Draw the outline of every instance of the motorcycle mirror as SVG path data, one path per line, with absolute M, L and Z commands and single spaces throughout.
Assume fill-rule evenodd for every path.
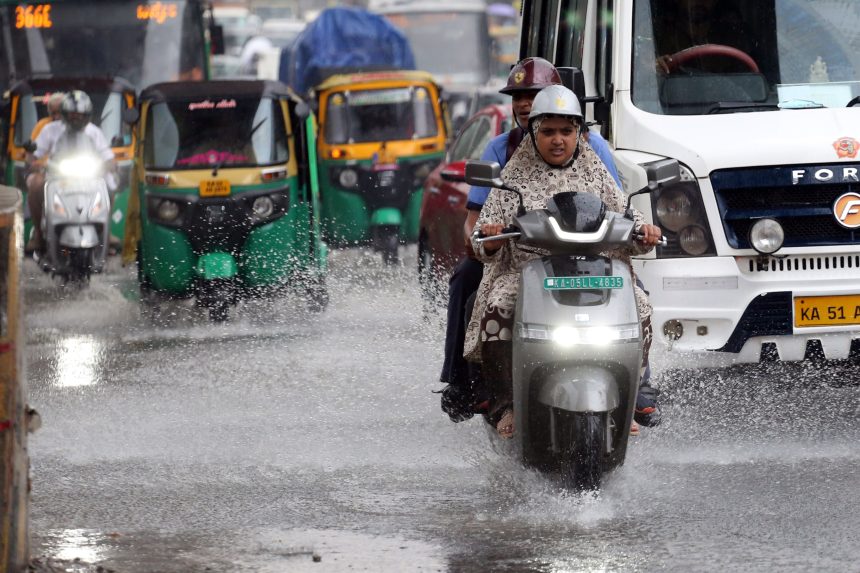
M 129 107 L 123 109 L 121 113 L 122 120 L 125 124 L 134 125 L 139 120 L 140 114 L 139 110 L 135 107 Z

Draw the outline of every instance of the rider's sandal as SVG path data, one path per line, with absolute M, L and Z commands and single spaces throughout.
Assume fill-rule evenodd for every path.
M 640 425 L 634 420 L 631 421 L 630 432 L 630 436 L 639 436 L 640 434 Z
M 497 431 L 500 437 L 504 439 L 510 439 L 513 437 L 514 429 L 514 414 L 511 408 L 504 409 L 504 411 L 496 426 Z

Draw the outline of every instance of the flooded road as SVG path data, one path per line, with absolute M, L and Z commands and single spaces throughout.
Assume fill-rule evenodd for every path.
M 30 437 L 32 487 L 32 555 L 97 564 L 121 573 L 336 571 L 537 571 L 854 571 L 860 555 L 860 449 L 860 389 L 834 387 L 846 374 L 809 365 L 774 369 L 726 369 L 699 375 L 673 373 L 667 359 L 657 364 L 668 399 L 664 424 L 632 440 L 626 464 L 610 477 L 601 496 L 572 496 L 493 449 L 479 420 L 454 425 L 440 412 L 436 394 L 443 335 L 442 320 L 424 321 L 415 273 L 414 247 L 399 272 L 386 269 L 375 256 L 354 251 L 333 254 L 330 306 L 322 315 L 305 312 L 303 302 L 287 297 L 242 304 L 226 325 L 212 325 L 189 305 L 176 303 L 156 326 L 139 317 L 134 271 L 117 268 L 95 279 L 88 290 L 64 295 L 29 262 L 24 270 L 30 402 L 42 415 L 43 427 Z

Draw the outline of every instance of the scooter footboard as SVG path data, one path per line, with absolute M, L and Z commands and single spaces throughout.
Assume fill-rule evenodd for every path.
M 543 382 L 538 394 L 538 401 L 549 407 L 574 412 L 605 412 L 612 411 L 620 405 L 618 383 L 610 370 L 599 366 L 579 366 L 575 368 L 562 369 L 549 373 Z

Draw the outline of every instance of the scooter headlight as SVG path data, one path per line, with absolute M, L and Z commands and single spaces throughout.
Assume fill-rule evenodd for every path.
M 83 156 L 78 156 L 65 159 L 59 162 L 58 169 L 61 175 L 68 177 L 88 178 L 98 176 L 101 165 L 97 158 L 87 155 Z
M 261 219 L 265 219 L 271 216 L 274 211 L 274 204 L 271 198 L 267 194 L 256 198 L 251 205 L 255 216 Z
M 614 343 L 638 340 L 640 336 L 640 330 L 639 323 L 616 326 L 596 326 L 580 327 L 566 326 L 550 327 L 543 325 L 522 325 L 519 332 L 521 338 L 535 342 L 544 342 L 551 341 L 562 347 L 571 347 L 577 345 L 603 346 Z
M 166 222 L 171 222 L 177 219 L 180 213 L 179 205 L 175 202 L 170 200 L 164 200 L 158 205 L 157 212 L 158 218 Z
M 772 254 L 781 248 L 784 242 L 784 230 L 778 221 L 768 218 L 757 220 L 751 228 L 749 234 L 749 240 L 754 249 L 760 253 L 765 254 Z

